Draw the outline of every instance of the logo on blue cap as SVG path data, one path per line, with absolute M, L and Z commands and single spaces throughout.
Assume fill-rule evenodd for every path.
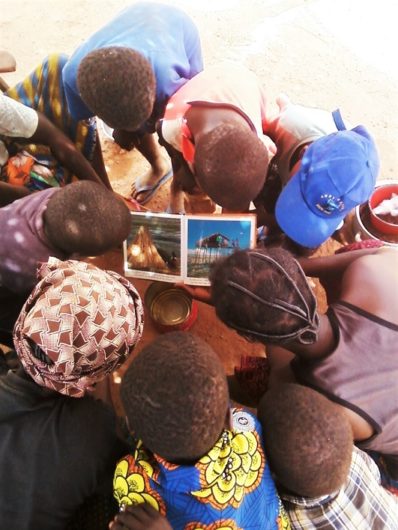
M 344 211 L 345 206 L 343 201 L 341 197 L 337 197 L 331 194 L 327 193 L 321 195 L 318 201 L 314 206 L 323 213 L 329 215 L 337 211 Z

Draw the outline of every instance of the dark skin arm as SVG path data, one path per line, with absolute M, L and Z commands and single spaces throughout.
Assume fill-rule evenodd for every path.
M 183 157 L 182 153 L 177 150 L 167 142 L 165 140 L 161 132 L 160 122 L 157 127 L 159 142 L 166 150 L 172 162 L 173 176 L 170 191 L 170 202 L 169 207 L 170 213 L 184 213 L 184 191 L 191 193 L 195 188 L 197 186 L 195 178 L 187 163 Z
M 212 301 L 211 294 L 211 287 L 200 287 L 190 286 L 183 283 L 177 283 L 176 286 L 185 290 L 189 294 L 196 300 L 200 301 L 209 305 L 214 305 Z
M 349 251 L 341 254 L 316 258 L 309 258 L 301 257 L 297 259 L 307 276 L 318 278 L 326 291 L 328 304 L 339 299 L 341 295 L 341 289 L 343 276 L 348 268 L 357 260 L 362 257 L 376 254 L 381 249 L 373 248 Z
M 95 172 L 99 177 L 100 181 L 110 190 L 112 190 L 112 187 L 110 183 L 108 175 L 106 170 L 102 152 L 101 144 L 99 136 L 97 131 L 96 136 L 96 141 L 94 150 L 92 163 L 92 167 Z
M 105 179 L 101 179 L 91 165 L 85 158 L 76 148 L 72 141 L 59 129 L 55 126 L 42 114 L 38 113 L 39 119 L 38 126 L 32 137 L 28 139 L 27 138 L 17 140 L 26 143 L 35 143 L 48 146 L 56 159 L 73 174 L 80 180 L 90 180 L 102 184 L 111 189 L 107 175 Z M 100 148 L 99 142 L 97 142 L 97 149 Z
M 355 250 L 339 254 L 324 257 L 314 258 L 299 258 L 298 260 L 306 275 L 312 277 L 318 277 L 332 273 L 342 275 L 351 264 L 356 260 L 364 256 L 375 254 L 380 251 L 378 248 L 369 248 L 365 249 Z
M 170 196 L 169 209 L 170 213 L 185 213 L 184 202 L 184 182 L 191 182 L 194 187 L 195 183 L 194 178 L 181 154 L 173 155 L 169 154 L 171 158 L 173 171 L 173 177 L 170 189 Z
M 161 515 L 148 504 L 143 504 L 136 506 L 127 506 L 125 511 L 119 513 L 109 525 L 109 530 L 172 530 L 171 526 L 168 522 L 166 518 Z
M 136 148 L 150 164 L 151 168 L 148 175 L 146 175 L 145 184 L 150 184 L 155 185 L 158 180 L 162 177 L 169 168 L 169 163 L 163 155 L 155 135 L 151 133 L 146 133 L 142 131 L 128 131 L 120 129 L 114 129 L 113 133 L 113 137 L 116 143 L 122 148 L 128 151 Z M 137 181 L 133 185 L 134 189 Z
M 3 207 L 11 203 L 16 200 L 24 197 L 30 194 L 30 191 L 25 187 L 13 186 L 9 184 L 4 182 L 0 182 L 0 207 Z
M 325 288 L 329 285 L 334 284 L 336 280 L 342 281 L 343 275 L 349 266 L 358 259 L 365 256 L 373 255 L 380 252 L 385 252 L 385 250 L 371 248 L 367 249 L 356 250 L 336 255 L 317 258 L 309 258 L 299 257 L 298 261 L 303 269 L 306 276 L 319 278 L 322 284 Z M 194 299 L 213 305 L 211 299 L 211 287 L 197 287 L 184 284 L 178 284 L 178 286 L 186 290 Z M 336 293 L 329 294 L 335 298 Z

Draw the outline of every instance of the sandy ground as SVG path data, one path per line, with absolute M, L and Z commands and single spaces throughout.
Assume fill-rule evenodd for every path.
M 219 0 L 181 1 L 167 2 L 184 8 L 199 26 L 206 65 L 215 64 L 225 59 L 240 61 L 257 73 L 269 94 L 270 107 L 274 108 L 276 96 L 281 92 L 287 93 L 295 102 L 332 110 L 339 107 L 347 120 L 354 125 L 362 123 L 367 126 L 374 135 L 379 148 L 382 164 L 380 176 L 384 178 L 398 178 L 398 65 L 395 55 L 398 45 L 396 26 L 398 10 L 395 0 L 350 0 Z M 50 52 L 64 52 L 70 54 L 82 41 L 130 2 L 119 0 L 35 0 L 0 0 L 0 47 L 11 51 L 17 59 L 17 72 L 4 76 L 10 85 L 22 79 Z M 223 359 L 228 373 L 238 364 L 241 353 L 263 355 L 263 349 L 246 343 L 216 320 L 212 309 L 201 304 L 199 308 L 199 319 L 192 330 L 210 342 Z M 127 193 L 135 177 L 145 170 L 145 164 L 138 154 L 124 152 L 111 142 L 104 140 L 102 149 L 115 191 Z M 154 211 L 161 211 L 167 203 L 168 189 L 166 185 L 149 205 Z M 121 270 L 121 253 L 113 253 L 100 262 L 105 267 Z M 143 345 L 153 338 L 156 333 L 148 318 Z M 144 293 L 147 282 L 136 282 L 140 292 Z M 322 252 L 327 253 L 332 249 L 327 245 Z

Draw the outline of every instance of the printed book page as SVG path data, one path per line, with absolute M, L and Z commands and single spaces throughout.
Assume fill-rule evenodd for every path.
M 126 276 L 169 282 L 184 282 L 191 285 L 199 285 L 206 286 L 210 285 L 209 274 L 214 263 L 237 250 L 254 247 L 256 240 L 256 215 L 248 214 L 198 215 L 177 215 L 146 212 L 131 212 L 131 229 L 128 237 L 124 244 L 124 271 Z

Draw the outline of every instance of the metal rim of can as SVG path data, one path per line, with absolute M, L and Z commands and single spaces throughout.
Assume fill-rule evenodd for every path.
M 197 315 L 197 304 L 187 292 L 182 289 L 176 287 L 156 285 L 149 286 L 145 295 L 145 301 L 151 318 L 159 331 L 187 330 L 192 326 L 196 319 Z

